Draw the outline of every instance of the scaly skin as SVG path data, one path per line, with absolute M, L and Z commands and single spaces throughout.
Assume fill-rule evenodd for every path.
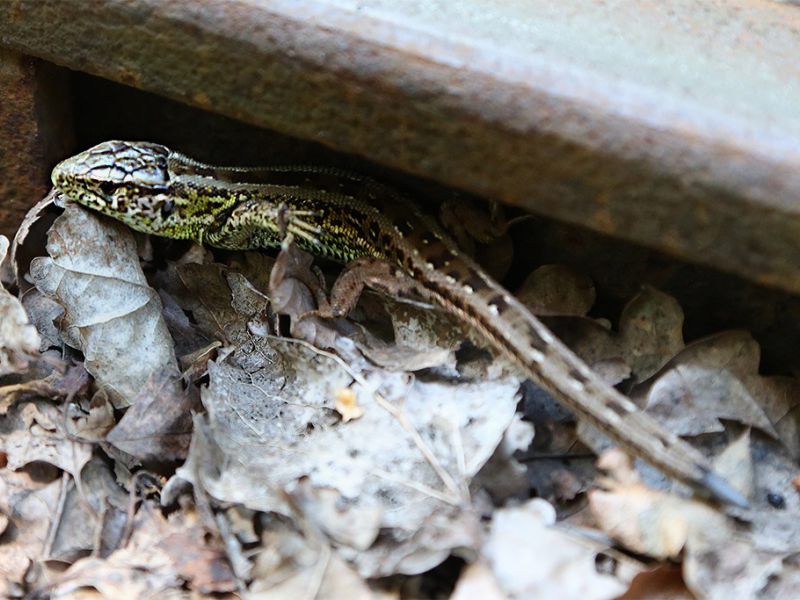
M 506 290 L 461 252 L 436 222 L 396 192 L 366 177 L 323 167 L 223 168 L 202 164 L 154 143 L 105 142 L 58 164 L 51 175 L 57 189 L 73 200 L 121 221 L 136 230 L 155 235 L 192 240 L 220 248 L 241 250 L 274 247 L 281 243 L 280 220 L 304 250 L 346 263 L 362 257 L 376 257 L 395 265 L 398 272 L 415 280 L 426 297 L 480 331 L 497 350 L 512 359 L 527 375 L 582 418 L 587 419 L 632 454 L 646 460 L 668 474 L 725 503 L 746 506 L 746 499 L 714 472 L 704 456 L 642 412 L 632 402 L 602 380 Z

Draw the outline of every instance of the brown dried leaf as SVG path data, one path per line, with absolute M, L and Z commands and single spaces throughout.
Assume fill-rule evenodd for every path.
M 75 478 L 79 477 L 81 470 L 92 456 L 92 445 L 73 439 L 72 432 L 65 427 L 68 423 L 62 409 L 46 401 L 37 400 L 15 405 L 0 423 L 0 449 L 6 453 L 8 468 L 17 469 L 36 460 L 46 462 L 68 472 Z
M 301 479 L 291 490 L 292 498 L 310 521 L 315 523 L 333 543 L 345 545 L 360 551 L 366 550 L 374 543 L 384 517 L 382 508 L 376 505 L 365 507 L 349 503 L 337 489 L 332 488 L 314 487 L 307 479 Z
M 303 317 L 327 302 L 324 296 L 323 283 L 317 273 L 312 270 L 313 256 L 299 249 L 295 244 L 288 244 L 279 254 L 271 271 L 269 285 L 272 310 L 277 315 L 286 315 L 291 319 L 290 332 L 292 337 L 304 340 L 320 348 L 336 348 L 342 335 L 333 320 L 312 316 Z
M 636 390 L 632 395 L 637 402 L 679 436 L 724 431 L 720 418 L 728 419 L 757 427 L 777 438 L 777 433 L 757 398 L 748 387 L 751 376 L 757 373 L 759 352 L 757 343 L 745 332 L 728 332 L 700 340 L 689 345 L 675 357 L 650 381 Z
M 758 597 L 770 580 L 781 570 L 783 558 L 796 551 L 789 548 L 766 548 L 758 543 L 759 530 L 755 525 L 750 529 L 737 528 L 736 523 L 705 504 L 649 489 L 640 482 L 627 457 L 618 450 L 606 452 L 600 459 L 603 467 L 611 471 L 612 477 L 604 482 L 607 491 L 596 490 L 589 493 L 590 508 L 595 519 L 604 531 L 633 551 L 658 558 L 676 557 L 680 552 L 684 552 L 683 575 L 687 586 L 698 597 L 727 598 L 745 598 Z
M 393 343 L 388 344 L 367 335 L 368 344 L 359 344 L 358 348 L 368 359 L 378 366 L 390 371 L 403 371 L 412 372 L 434 368 L 454 368 L 456 361 L 454 352 L 445 348 L 433 348 L 426 350 L 419 350 L 412 347 L 398 345 Z
M 619 332 L 621 344 L 625 354 L 625 359 L 637 381 L 643 381 L 653 375 L 680 351 L 684 346 L 682 330 L 684 317 L 681 307 L 674 298 L 649 286 L 645 286 L 625 307 L 620 318 Z
M 64 313 L 62 306 L 42 293 L 31 285 L 29 290 L 25 293 L 21 300 L 31 323 L 37 330 L 41 339 L 40 351 L 44 352 L 49 349 L 56 349 L 59 356 L 63 354 L 63 343 L 60 333 L 56 324 Z
M 94 551 L 102 555 L 110 553 L 120 542 L 122 531 L 127 520 L 128 494 L 119 487 L 109 467 L 100 458 L 94 457 L 84 468 L 81 473 L 80 485 L 76 485 L 72 479 L 66 483 L 60 504 L 57 523 L 51 537 L 52 541 L 46 559 L 70 563 Z
M 222 347 L 222 341 L 213 341 L 204 346 L 199 348 L 194 352 L 190 354 L 181 356 L 179 360 L 182 370 L 184 381 L 191 382 L 195 382 L 201 378 L 206 374 L 208 361 L 220 358 L 220 350 Z M 223 355 L 227 350 L 222 350 Z
M 178 372 L 171 338 L 161 315 L 161 303 L 157 295 L 149 286 L 140 267 L 133 238 L 129 230 L 122 225 L 69 205 L 50 230 L 47 248 L 51 258 L 35 258 L 31 264 L 31 274 L 38 289 L 53 298 L 63 306 L 65 311 L 60 327 L 64 341 L 84 352 L 86 369 L 94 376 L 99 386 L 110 390 L 115 407 L 126 407 L 152 374 L 167 368 Z
M 54 371 L 44 378 L 0 387 L 0 415 L 5 415 L 7 411 L 14 403 L 24 399 L 35 398 L 48 398 L 52 400 L 61 400 L 70 401 L 76 396 L 85 394 L 90 384 L 90 377 L 82 365 L 74 365 L 67 368 L 64 372 Z
M 598 461 L 598 466 L 610 472 L 612 478 L 603 481 L 610 490 L 593 490 L 589 492 L 589 506 L 596 521 L 603 531 L 633 551 L 659 559 L 675 558 L 682 551 L 693 529 L 701 531 L 705 528 L 728 530 L 725 516 L 702 503 L 682 498 L 648 488 L 641 482 L 628 457 L 616 448 L 603 453 Z
M 368 600 L 376 598 L 362 578 L 323 541 L 305 537 L 290 528 L 277 526 L 264 532 L 263 549 L 256 559 L 253 571 L 253 581 L 246 597 L 256 600 L 281 600 L 287 598 L 314 598 L 332 600 L 343 598 L 358 600 Z
M 238 342 L 232 336 L 246 330 L 244 317 L 235 311 L 231 302 L 231 291 L 225 276 L 227 269 L 221 264 L 197 264 L 193 263 L 179 264 L 171 263 L 158 280 L 160 287 L 164 288 L 184 311 L 190 312 L 198 328 L 207 338 L 221 340 L 227 345 Z
M 623 350 L 618 337 L 604 325 L 594 320 L 583 317 L 546 317 L 542 320 L 551 330 L 610 385 L 616 385 L 630 376 L 630 368 L 625 359 Z
M 594 304 L 596 297 L 594 285 L 590 278 L 562 265 L 543 265 L 532 272 L 525 280 L 517 292 L 518 299 L 532 310 L 535 314 L 553 316 L 585 316 Z
M 394 341 L 397 346 L 412 348 L 422 352 L 435 349 L 454 351 L 469 337 L 469 329 L 447 315 L 439 307 L 422 306 L 392 299 L 386 299 L 384 304 L 391 319 Z
M 684 581 L 697 598 L 746 598 L 769 597 L 761 595 L 769 583 L 782 571 L 784 554 L 755 549 L 750 541 L 731 534 L 729 529 L 713 530 L 708 522 L 704 531 L 696 530 L 688 540 L 683 569 Z
M 762 592 L 762 598 L 791 598 L 800 588 L 800 553 L 796 553 L 786 557 L 782 563 L 780 572 L 772 576 Z
M 16 232 L 11 248 L 10 262 L 13 268 L 15 282 L 24 296 L 32 287 L 31 283 L 27 281 L 24 276 L 28 273 L 31 261 L 35 256 L 44 256 L 48 230 L 61 212 L 59 207 L 62 206 L 63 197 L 53 189 L 46 196 L 29 209 Z
M 0 288 L 9 287 L 13 286 L 15 282 L 15 278 L 8 251 L 9 247 L 9 241 L 7 237 L 0 234 Z
M 659 378 L 651 387 L 645 401 L 646 410 L 657 418 L 671 430 L 680 435 L 698 435 L 704 433 L 724 431 L 721 418 L 757 427 L 777 438 L 777 433 L 757 401 L 737 377 L 728 371 L 698 367 L 691 365 L 679 365 L 672 368 Z
M 500 503 L 509 498 L 529 495 L 530 487 L 526 466 L 520 463 L 515 456 L 520 452 L 524 451 L 530 446 L 534 436 L 534 428 L 530 423 L 523 421 L 521 416 L 518 412 L 504 434 L 503 439 L 488 462 L 482 468 L 473 482 L 473 486 L 484 489 L 490 493 L 495 502 Z
M 463 197 L 452 200 L 447 200 L 440 205 L 439 214 L 439 221 L 456 241 L 459 248 L 464 252 L 475 259 L 498 281 L 502 281 L 510 269 L 514 254 L 513 244 L 508 231 L 508 224 L 497 204 L 490 213 L 485 205 Z
M 196 514 L 190 511 L 182 511 L 170 519 L 169 530 L 155 545 L 169 557 L 172 563 L 172 567 L 188 584 L 189 588 L 203 594 L 215 594 L 233 591 L 238 588 L 226 556 L 224 548 L 217 538 L 208 539 L 207 532 L 199 522 Z
M 220 345 L 218 341 L 211 341 L 210 337 L 203 332 L 199 326 L 190 319 L 188 314 L 181 307 L 173 296 L 161 287 L 158 291 L 163 307 L 162 313 L 165 321 L 175 343 L 175 350 L 181 365 L 181 369 L 185 370 L 187 366 L 184 362 L 186 356 L 195 353 L 199 349 L 213 344 Z
M 419 305 L 384 297 L 384 314 L 388 314 L 393 335 L 393 341 L 388 343 L 376 338 L 369 330 L 365 331 L 366 343 L 357 345 L 363 354 L 376 364 L 387 370 L 412 372 L 426 369 L 439 368 L 455 372 L 456 362 L 455 352 L 469 336 L 465 332 L 461 327 L 439 310 L 423 309 Z
M 24 595 L 23 581 L 32 563 L 40 559 L 44 552 L 53 518 L 57 515 L 62 483 L 60 478 L 43 486 L 24 471 L 14 472 L 5 468 L 0 470 L 0 506 L 13 525 L 7 529 L 0 540 L 0 595 L 5 598 L 20 597 Z
M 245 252 L 235 257 L 230 264 L 231 271 L 241 274 L 257 292 L 262 301 L 267 300 L 265 293 L 269 288 L 269 283 L 272 270 L 276 261 L 275 257 L 266 254 L 262 252 L 254 251 L 250 252 Z M 263 310 L 263 305 L 260 304 L 254 308 L 258 310 Z
M 215 344 L 217 339 L 226 346 L 237 346 L 246 345 L 252 336 L 270 333 L 266 323 L 268 298 L 259 286 L 264 284 L 271 261 L 248 258 L 242 266 L 248 273 L 239 273 L 217 263 L 207 264 L 170 264 L 167 270 L 157 277 L 162 295 L 168 297 L 172 312 L 177 306 L 192 315 L 191 322 L 181 319 L 178 313 L 170 317 L 170 321 L 178 325 L 177 331 L 184 342 L 181 346 L 182 352 L 190 351 L 195 354 L 204 347 Z M 246 257 L 258 257 L 258 253 L 245 253 Z M 257 269 L 267 269 L 266 274 Z M 196 340 L 188 345 L 187 340 Z
M 724 478 L 747 499 L 752 499 L 755 489 L 755 475 L 750 440 L 750 432 L 749 427 L 735 440 L 726 447 L 714 460 L 715 471 Z
M 120 600 L 137 600 L 141 598 L 152 598 L 165 597 L 179 590 L 184 582 L 170 556 L 158 544 L 175 531 L 180 532 L 183 527 L 183 517 L 179 515 L 169 522 L 152 505 L 146 504 L 136 515 L 131 527 L 131 538 L 125 546 L 114 551 L 106 558 L 90 556 L 77 561 L 47 584 L 47 590 L 52 597 L 67 597 L 84 588 L 92 588 L 98 591 L 102 597 Z
M 105 440 L 107 434 L 116 424 L 114 409 L 107 395 L 103 391 L 99 391 L 92 398 L 89 404 L 89 412 L 87 416 L 79 419 L 76 428 L 78 435 L 83 439 L 93 441 L 100 441 Z
M 182 389 L 179 378 L 172 372 L 163 371 L 152 376 L 132 401 L 132 405 L 119 422 L 107 435 L 107 441 L 122 450 L 142 461 L 153 462 L 161 462 L 185 459 L 189 448 L 192 429 L 191 409 L 193 404 L 190 394 Z
M 617 600 L 640 600 L 645 598 L 649 600 L 696 600 L 688 589 L 682 578 L 680 567 L 669 564 L 662 564 L 651 569 L 641 572 L 634 577 L 628 590 Z
M 744 378 L 746 384 L 758 401 L 777 432 L 778 436 L 794 460 L 800 459 L 800 381 L 796 378 L 773 376 L 775 377 L 763 377 L 756 375 Z
M 21 303 L 0 285 L 0 377 L 10 373 L 19 373 L 27 369 L 29 361 L 38 354 L 40 339 L 36 330 L 30 323 Z M 4 261 L 8 250 L 9 242 L 5 236 L 0 235 L 0 262 Z

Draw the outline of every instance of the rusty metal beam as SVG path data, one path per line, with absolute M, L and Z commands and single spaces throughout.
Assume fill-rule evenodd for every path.
M 669 0 L 661 3 L 528 0 L 504 3 L 430 1 L 270 0 L 93 0 L 14 0 L 0 4 L 0 44 L 68 66 L 329 146 L 560 219 L 643 244 L 800 293 L 800 13 L 797 6 L 751 0 L 711 1 Z
M 54 160 L 68 151 L 72 140 L 67 88 L 68 76 L 66 71 L 39 60 L 0 48 L 0 233 L 12 238 L 29 207 L 45 194 L 49 186 L 50 172 Z

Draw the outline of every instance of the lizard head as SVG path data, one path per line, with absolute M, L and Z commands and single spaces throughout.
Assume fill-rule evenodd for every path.
M 195 231 L 177 204 L 181 202 L 170 191 L 171 174 L 169 167 L 170 150 L 162 145 L 144 142 L 106 141 L 59 163 L 52 171 L 51 179 L 56 189 L 75 202 L 119 220 L 136 230 L 148 233 L 173 237 L 195 237 Z

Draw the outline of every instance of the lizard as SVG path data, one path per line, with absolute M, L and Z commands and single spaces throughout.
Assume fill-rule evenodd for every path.
M 288 234 L 307 252 L 343 263 L 379 262 L 398 277 L 410 278 L 423 297 L 479 331 L 492 346 L 579 417 L 596 426 L 623 449 L 692 487 L 696 492 L 725 504 L 747 508 L 746 498 L 717 473 L 703 454 L 639 409 L 632 401 L 603 380 L 506 289 L 463 253 L 436 220 L 399 192 L 369 177 L 324 166 L 221 167 L 202 163 L 157 143 L 106 141 L 61 162 L 52 171 L 52 181 L 57 191 L 79 204 L 109 216 L 138 231 L 163 237 L 188 239 L 220 249 L 243 250 L 279 247 Z M 329 313 L 342 316 L 353 303 L 337 303 L 333 292 Z

